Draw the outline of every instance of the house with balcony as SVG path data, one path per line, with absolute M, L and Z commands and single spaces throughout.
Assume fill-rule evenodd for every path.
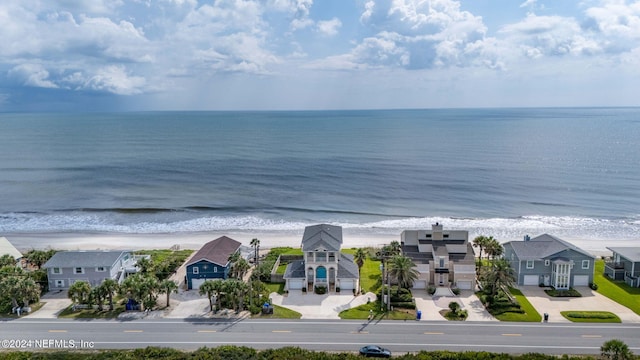
M 614 280 L 622 280 L 630 286 L 633 287 L 640 287 L 640 247 L 607 247 L 613 254 L 610 261 L 605 262 L 604 274 Z
M 402 253 L 413 260 L 419 273 L 419 278 L 414 282 L 413 289 L 423 289 L 431 285 L 448 287 L 453 285 L 461 289 L 474 289 L 476 276 L 475 267 L 475 255 L 471 244 L 468 240 L 468 231 L 462 230 L 444 230 L 441 223 L 432 224 L 431 230 L 406 230 L 401 233 L 401 245 Z
M 290 262 L 287 266 L 284 276 L 286 290 L 306 289 L 311 292 L 317 287 L 326 287 L 328 291 L 347 290 L 357 289 L 359 285 L 359 277 L 358 266 L 354 263 L 352 255 L 340 253 L 342 241 L 342 227 L 324 224 L 305 227 L 301 245 L 303 253 L 302 259 Z
M 514 271 L 517 285 L 538 285 L 551 286 L 557 289 L 567 289 L 578 286 L 589 286 L 593 281 L 595 257 L 589 253 L 568 242 L 548 234 L 543 234 L 533 238 L 526 235 L 523 241 L 511 241 L 504 244 L 504 258 L 509 261 Z
M 141 257 L 149 257 L 145 255 L 139 256 L 134 255 L 129 251 L 61 251 L 57 252 L 41 267 L 47 271 L 49 289 L 68 289 L 75 281 L 87 281 L 92 287 L 100 285 L 106 279 L 112 279 L 121 284 L 128 274 L 136 273 L 138 270 L 136 267 L 137 259 Z

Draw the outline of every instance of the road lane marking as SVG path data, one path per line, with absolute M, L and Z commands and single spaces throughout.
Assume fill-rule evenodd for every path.
M 429 335 L 442 335 L 445 333 L 441 332 L 424 332 L 424 334 Z
M 54 333 L 65 333 L 68 331 L 66 330 L 50 330 L 47 332 Z
M 370 332 L 366 331 L 351 331 L 351 334 L 367 334 Z
M 291 333 L 291 331 L 287 330 L 274 330 L 271 332 L 276 333 Z
M 602 336 L 600 335 L 582 335 L 583 338 L 602 338 Z
M 125 333 L 141 333 L 144 331 L 142 330 L 124 330 Z
M 196 332 L 201 333 L 215 333 L 218 331 L 214 330 L 199 330 Z
M 500 334 L 503 336 L 522 336 L 522 334 L 512 334 L 509 333 L 505 334 Z

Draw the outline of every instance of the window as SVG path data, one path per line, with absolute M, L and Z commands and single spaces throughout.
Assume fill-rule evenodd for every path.
M 218 271 L 218 267 L 216 266 L 214 266 L 213 271 L 215 273 L 219 272 Z
M 195 274 L 199 274 L 199 268 L 197 267 L 193 267 L 192 269 L 192 273 Z
M 582 269 L 589 269 L 590 265 L 590 260 L 582 260 Z
M 440 268 L 444 268 L 445 266 L 445 258 L 441 256 L 440 258 L 439 256 L 439 266 Z
M 534 261 L 532 260 L 527 260 L 526 264 L 526 268 L 529 269 L 534 269 Z
M 105 272 L 106 270 L 106 268 L 104 267 L 97 267 L 96 270 L 96 272 Z
M 550 260 L 546 259 L 548 260 L 545 260 L 545 266 L 549 266 L 550 264 Z
M 56 280 L 55 282 L 55 286 L 58 287 L 64 287 L 64 280 Z
M 84 274 L 84 268 L 80 267 L 75 267 L 74 270 L 74 274 Z
M 62 274 L 62 269 L 58 267 L 54 267 L 53 269 L 52 267 L 52 274 Z

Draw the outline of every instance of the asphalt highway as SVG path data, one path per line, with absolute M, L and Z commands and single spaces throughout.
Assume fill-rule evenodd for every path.
M 396 354 L 425 350 L 482 351 L 513 353 L 540 352 L 550 354 L 598 354 L 601 345 L 606 341 L 614 338 L 624 341 L 636 355 L 640 353 L 640 326 L 621 324 L 578 324 L 450 322 L 384 321 L 377 322 L 333 320 L 241 320 L 237 321 L 189 320 L 73 320 L 61 319 L 43 320 L 19 319 L 0 322 L 0 337 L 2 348 L 19 350 L 54 349 L 96 349 L 137 348 L 156 346 L 184 349 L 195 349 L 205 346 L 235 345 L 248 346 L 259 349 L 295 346 L 312 350 L 335 351 L 356 351 L 366 344 L 377 344 L 388 348 Z

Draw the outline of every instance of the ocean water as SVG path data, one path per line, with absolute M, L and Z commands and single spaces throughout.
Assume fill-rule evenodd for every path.
M 397 235 L 404 229 L 428 228 L 438 220 L 448 228 L 463 229 L 511 240 L 546 232 L 569 239 L 640 241 L 640 108 L 564 108 L 560 109 L 497 109 L 269 112 L 165 112 L 66 114 L 0 114 L 0 233 L 79 232 L 161 233 L 207 231 L 298 231 L 307 225 L 322 222 L 337 224 L 353 232 Z

